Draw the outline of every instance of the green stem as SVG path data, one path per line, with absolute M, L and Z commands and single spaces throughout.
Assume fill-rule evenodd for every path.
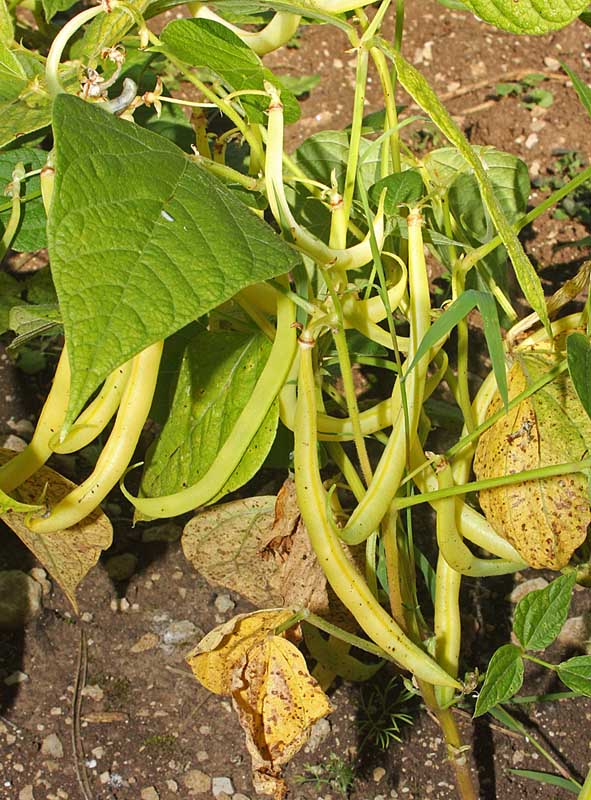
M 588 772 L 584 783 L 578 796 L 578 800 L 591 800 L 591 767 Z
M 362 125 L 364 112 L 365 96 L 368 66 L 368 50 L 364 47 L 358 50 L 357 59 L 355 90 L 353 106 L 353 115 L 350 132 L 350 136 L 345 184 L 343 195 L 343 215 L 346 221 L 350 217 L 357 172 Z M 343 242 L 341 246 L 347 246 Z
M 558 671 L 557 670 L 557 666 L 553 664 L 543 660 L 530 654 L 522 653 L 522 657 L 526 660 L 530 661 L 539 665 L 554 672 Z
M 485 479 L 451 487 L 444 489 L 432 491 L 409 497 L 397 498 L 393 501 L 398 510 L 454 496 L 462 495 L 474 491 L 480 491 L 523 482 L 531 480 L 537 480 L 581 472 L 586 469 L 591 468 L 591 458 L 579 461 L 547 466 L 508 475 Z

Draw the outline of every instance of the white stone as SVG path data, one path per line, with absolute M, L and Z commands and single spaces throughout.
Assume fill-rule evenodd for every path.
M 42 755 L 54 758 L 62 758 L 64 754 L 64 751 L 62 743 L 57 734 L 53 733 L 44 738 L 41 747 L 41 751 Z
M 549 69 L 553 71 L 560 71 L 561 68 L 560 63 L 557 59 L 551 56 L 544 57 L 544 62 L 545 66 Z
M 181 621 L 171 623 L 165 630 L 162 636 L 162 640 L 165 644 L 174 645 L 186 643 L 202 635 L 200 630 L 193 623 L 188 620 L 181 620 Z
M 222 776 L 212 778 L 212 793 L 215 798 L 217 798 L 224 793 L 230 796 L 234 795 L 234 788 L 230 778 Z
M 159 794 L 154 786 L 150 786 L 141 790 L 140 796 L 141 800 L 159 800 Z
M 235 603 L 228 594 L 221 594 L 216 597 L 214 604 L 217 611 L 222 614 L 232 610 L 235 608 Z
M 18 800 L 35 800 L 33 792 L 33 786 L 29 784 L 21 789 L 18 796 Z
M 310 736 L 305 749 L 308 752 L 314 752 L 329 735 L 331 731 L 331 727 L 330 722 L 324 718 L 317 721 L 312 727 Z

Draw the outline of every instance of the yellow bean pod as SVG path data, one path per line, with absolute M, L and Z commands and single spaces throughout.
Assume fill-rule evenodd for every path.
M 80 485 L 67 495 L 52 509 L 40 516 L 32 515 L 27 518 L 27 525 L 34 533 L 50 533 L 68 528 L 83 519 L 96 508 L 120 479 L 132 458 L 152 403 L 164 343 L 160 341 L 150 346 L 133 358 L 130 372 L 112 431 L 100 455 L 92 474 Z

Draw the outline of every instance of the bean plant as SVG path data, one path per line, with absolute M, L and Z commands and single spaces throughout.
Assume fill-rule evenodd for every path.
M 98 507 L 118 485 L 134 508 L 136 522 L 199 512 L 183 537 L 185 552 L 196 550 L 193 527 L 231 504 L 201 510 L 246 485 L 266 464 L 292 471 L 299 518 L 317 566 L 342 608 L 339 618 L 318 610 L 306 596 L 236 621 L 210 636 L 189 656 L 197 677 L 232 696 L 243 717 L 251 667 L 265 649 L 265 680 L 278 673 L 277 659 L 300 665 L 293 641 L 302 633 L 317 667 L 304 687 L 297 678 L 297 714 L 311 722 L 331 709 L 315 692 L 338 675 L 366 680 L 385 661 L 393 662 L 441 725 L 460 799 L 478 796 L 452 709 L 478 691 L 479 676 L 460 674 L 462 579 L 509 575 L 530 566 L 562 571 L 561 597 L 589 578 L 586 552 L 591 393 L 588 307 L 564 317 L 561 308 L 587 287 L 587 267 L 548 298 L 517 233 L 591 177 L 591 167 L 581 171 L 528 212 L 529 180 L 525 163 L 492 147 L 472 147 L 428 81 L 403 55 L 404 0 L 369 6 L 366 0 L 220 1 L 215 11 L 200 2 L 188 3 L 188 16 L 153 25 L 177 0 L 110 0 L 78 10 L 69 0 L 0 1 L 0 166 L 7 175 L 6 199 L 0 207 L 2 255 L 48 248 L 50 268 L 21 284 L 3 274 L 3 327 L 16 333 L 11 350 L 63 333 L 63 349 L 34 434 L 24 452 L 3 455 L 0 482 L 3 517 L 52 573 L 76 608 L 75 587 L 111 541 L 110 525 Z M 286 46 L 302 24 L 334 26 L 345 35 L 357 66 L 350 127 L 316 133 L 290 154 L 284 148 L 284 128 L 299 121 L 299 100 L 263 62 L 264 55 Z M 462 10 L 515 35 L 540 35 L 569 24 L 587 7 L 587 0 L 463 0 Z M 307 731 L 297 731 L 290 745 L 261 743 L 268 731 L 249 733 L 258 790 L 283 798 L 280 766 L 302 745 Z M 497 652 L 475 711 L 483 713 L 513 695 L 520 681 L 501 687 L 503 657 L 518 672 L 533 635 Z M 102 444 L 94 469 L 77 487 L 44 465 L 52 455 L 78 453 L 97 440 Z M 469 378 L 474 334 L 467 317 L 477 309 L 492 369 L 476 392 Z M 428 117 L 448 144 L 428 153 L 414 153 L 403 139 L 403 127 Z M 429 433 L 441 415 L 442 400 L 460 422 L 455 443 L 442 448 Z M 381 113 L 364 116 L 369 64 L 376 70 L 384 101 Z M 432 535 L 413 526 L 411 507 L 430 504 L 436 521 Z M 564 65 L 584 106 L 591 111 L 591 91 L 572 69 Z M 366 400 L 354 382 L 358 367 L 377 377 Z M 517 319 L 515 285 L 532 309 L 528 317 Z M 248 514 L 274 513 L 265 498 L 252 498 Z M 435 265 L 445 286 L 436 293 L 429 277 Z M 419 602 L 425 577 L 434 607 Z M 591 694 L 589 676 L 579 677 L 576 690 Z M 408 97 L 420 113 L 398 116 Z M 384 20 L 394 16 L 394 37 L 384 36 Z M 278 556 L 276 539 L 257 558 Z M 374 660 L 370 665 L 348 651 L 365 650 Z M 151 442 L 141 435 L 151 418 Z M 579 797 L 591 797 L 588 780 Z

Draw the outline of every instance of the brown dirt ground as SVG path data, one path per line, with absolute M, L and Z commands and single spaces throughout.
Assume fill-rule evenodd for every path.
M 208 585 L 183 558 L 178 542 L 145 542 L 147 527 L 130 528 L 128 509 L 111 506 L 117 516 L 115 545 L 109 555 L 132 551 L 139 559 L 130 580 L 114 585 L 102 564 L 92 571 L 79 590 L 82 620 L 75 620 L 62 594 L 55 587 L 44 600 L 44 613 L 21 633 L 0 635 L 0 800 L 63 800 L 83 797 L 76 771 L 85 773 L 92 799 L 101 800 L 141 800 L 143 789 L 154 788 L 143 797 L 167 799 L 192 797 L 183 780 L 191 770 L 231 778 L 236 800 L 254 797 L 248 758 L 237 721 L 227 702 L 209 694 L 191 679 L 183 658 L 193 641 L 218 622 L 250 607 L 233 594 L 234 609 L 219 614 L 214 601 L 228 592 Z M 591 57 L 590 29 L 577 22 L 565 31 L 531 40 L 500 33 L 467 15 L 448 11 L 431 0 L 409 4 L 404 49 L 447 101 L 474 143 L 494 145 L 525 158 L 533 177 L 545 173 L 556 149 L 578 150 L 589 159 L 589 122 L 552 60 L 564 60 L 581 75 L 588 73 Z M 286 773 L 296 800 L 339 798 L 334 786 L 297 783 L 305 764 L 323 764 L 333 753 L 350 760 L 356 770 L 352 800 L 397 798 L 449 800 L 455 796 L 439 729 L 425 713 L 419 713 L 402 743 L 358 756 L 358 687 L 341 683 L 331 695 L 336 710 L 329 719 L 330 735 L 295 760 Z M 323 80 L 303 104 L 303 120 L 288 136 L 292 147 L 315 131 L 348 125 L 353 89 L 352 55 L 339 31 L 322 27 L 303 31 L 298 49 L 289 49 L 267 59 L 274 69 L 300 75 L 317 72 Z M 513 767 L 553 771 L 526 741 L 501 731 L 485 719 L 474 724 L 464 715 L 459 719 L 483 799 L 564 800 L 566 792 L 513 777 L 507 770 Z M 589 768 L 591 701 L 579 699 L 527 707 L 526 725 L 579 780 Z M 480 584 L 466 580 L 466 668 L 484 667 L 491 652 L 508 636 L 510 578 Z M 555 103 L 549 108 L 527 110 L 517 98 L 493 99 L 493 85 L 518 70 L 549 73 Z M 9 423 L 29 416 L 30 406 L 36 406 L 34 385 L 0 361 L 1 433 L 13 433 Z M 579 238 L 587 233 L 580 223 L 546 218 L 537 224 L 527 246 L 541 265 L 556 265 L 555 243 Z M 33 560 L 7 529 L 0 530 L 0 569 L 34 567 Z M 87 637 L 87 676 L 82 701 L 78 742 L 74 742 L 73 702 L 82 629 Z M 162 637 L 171 623 L 189 619 L 195 626 L 190 642 L 166 644 Z M 530 665 L 524 691 L 529 694 L 557 689 L 547 674 Z M 573 248 L 560 250 L 560 275 L 572 275 L 585 252 Z M 42 741 L 55 732 L 63 746 L 63 756 L 42 752 Z M 589 592 L 576 591 L 571 614 L 581 614 L 590 610 Z M 18 669 L 29 677 L 25 682 L 8 687 L 2 681 Z M 133 646 L 148 634 L 152 646 L 140 653 Z M 376 108 L 378 89 L 368 93 L 368 111 Z M 564 657 L 565 650 L 550 650 L 548 660 Z M 169 528 L 178 540 L 180 525 Z M 471 645 L 478 631 L 478 648 Z

